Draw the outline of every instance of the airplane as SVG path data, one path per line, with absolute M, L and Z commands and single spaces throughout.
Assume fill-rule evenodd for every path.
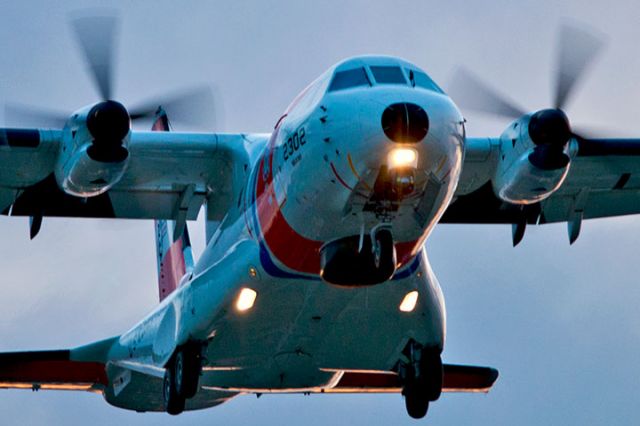
M 30 238 L 38 236 L 45 217 L 152 219 L 155 223 L 159 303 L 149 314 L 123 334 L 67 350 L 0 353 L 0 388 L 72 390 L 100 393 L 110 405 L 140 412 L 164 411 L 172 415 L 215 406 L 242 394 L 287 393 L 400 393 L 410 416 L 419 420 L 443 392 L 488 392 L 499 377 L 496 368 L 447 364 L 441 359 L 446 337 L 446 311 L 442 289 L 430 265 L 424 244 L 437 223 L 512 224 L 512 245 L 522 242 L 527 225 L 567 222 L 569 243 L 576 242 L 584 219 L 640 213 L 634 179 L 640 168 L 640 139 L 589 138 L 573 129 L 564 109 L 572 91 L 602 46 L 601 40 L 578 28 L 563 28 L 558 76 L 553 107 L 531 112 L 519 108 L 466 71 L 456 76 L 465 106 L 514 118 L 500 137 L 467 137 L 464 117 L 452 99 L 424 70 L 409 61 L 389 56 L 352 56 L 328 69 L 299 94 L 277 120 L 271 134 L 174 133 L 164 106 L 129 108 L 112 99 L 110 47 L 117 20 L 109 16 L 80 17 L 72 23 L 102 100 L 68 115 L 60 128 L 5 128 L 0 131 L 0 211 L 5 215 L 30 217 Z M 197 262 L 193 257 L 187 224 L 203 209 L 206 220 L 206 247 Z M 152 131 L 133 131 L 132 120 L 152 117 Z

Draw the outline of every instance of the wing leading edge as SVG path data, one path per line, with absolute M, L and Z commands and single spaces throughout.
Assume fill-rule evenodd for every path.
M 53 216 L 72 217 L 159 219 L 173 220 L 186 213 L 186 220 L 195 220 L 202 205 L 209 200 L 217 207 L 211 212 L 225 212 L 232 202 L 234 186 L 248 163 L 248 151 L 252 145 L 267 139 L 268 135 L 159 132 L 132 132 L 129 146 L 130 160 L 126 171 L 122 178 L 112 189 L 98 196 L 81 198 L 67 194 L 60 189 L 53 174 L 63 135 L 61 131 L 31 131 L 29 143 L 18 144 L 15 135 L 12 140 L 6 136 L 11 129 L 0 129 L 0 213 L 5 215 L 41 217 Z

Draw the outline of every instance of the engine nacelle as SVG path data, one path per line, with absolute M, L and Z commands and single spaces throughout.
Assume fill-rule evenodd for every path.
M 82 197 L 90 197 L 100 195 L 115 185 L 123 176 L 128 165 L 129 153 L 127 149 L 130 137 L 130 118 L 128 112 L 120 103 L 113 101 L 105 101 L 79 111 L 72 116 L 65 127 L 63 134 L 63 139 L 55 169 L 56 180 L 61 189 L 71 195 Z
M 532 114 L 528 114 L 513 122 L 500 138 L 500 152 L 496 174 L 492 180 L 495 194 L 504 201 L 514 204 L 526 205 L 541 201 L 553 194 L 563 183 L 568 173 L 572 159 L 577 152 L 577 143 L 572 136 L 566 116 L 559 110 L 543 110 Z

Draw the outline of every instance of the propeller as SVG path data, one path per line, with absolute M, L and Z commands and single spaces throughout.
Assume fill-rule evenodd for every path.
M 535 146 L 528 158 L 531 163 L 540 169 L 553 170 L 565 167 L 571 159 L 563 152 L 570 138 L 576 138 L 581 147 L 587 140 L 582 132 L 577 133 L 571 124 L 564 110 L 575 89 L 604 46 L 604 38 L 584 28 L 565 23 L 561 28 L 557 46 L 557 54 L 552 97 L 552 108 L 542 109 L 530 115 L 528 129 L 529 135 Z M 506 117 L 510 119 L 517 119 L 527 114 L 522 108 L 483 82 L 468 70 L 460 69 L 455 73 L 452 81 L 450 93 L 462 107 L 485 113 Z M 514 247 L 522 240 L 527 222 L 524 215 L 520 221 L 512 225 L 512 240 Z M 568 229 L 571 244 L 577 239 L 580 227 L 581 218 L 569 222 Z
M 566 117 L 563 111 L 576 86 L 602 49 L 605 43 L 603 37 L 596 35 L 591 31 L 579 26 L 564 24 L 561 29 L 557 49 L 558 54 L 555 71 L 555 81 L 553 89 L 553 107 L 537 117 L 539 127 L 547 127 L 558 130 L 559 139 L 563 139 L 569 130 L 569 137 L 574 134 L 566 118 L 566 127 L 557 125 Z M 461 107 L 485 113 L 516 119 L 525 114 L 525 110 L 483 82 L 470 71 L 460 68 L 454 75 L 451 86 L 450 94 L 454 97 Z M 546 118 L 552 120 L 549 125 L 543 124 Z M 558 112 L 551 113 L 552 109 Z
M 119 18 L 113 11 L 99 15 L 77 17 L 70 20 L 70 25 L 84 58 L 86 66 L 102 102 L 111 101 L 113 97 L 114 65 L 114 47 L 118 38 L 120 23 Z M 211 87 L 203 85 L 189 88 L 162 96 L 157 96 L 127 110 L 132 121 L 151 118 L 160 105 L 169 113 L 173 123 L 179 123 L 199 127 L 211 127 L 215 120 L 215 99 Z M 51 110 L 19 104 L 7 104 L 5 108 L 5 121 L 22 125 L 56 128 L 63 127 L 70 114 L 62 111 Z

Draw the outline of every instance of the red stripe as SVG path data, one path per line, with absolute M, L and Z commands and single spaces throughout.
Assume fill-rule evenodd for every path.
M 161 301 L 171 293 L 176 290 L 182 278 L 186 272 L 185 262 L 184 260 L 182 239 L 179 239 L 172 244 L 167 252 L 163 257 L 161 263 L 159 282 L 159 297 Z
M 349 190 L 352 190 L 352 188 L 340 177 L 335 168 L 333 163 L 331 161 L 330 165 L 332 170 L 334 174 L 343 186 Z
M 279 130 L 279 125 L 274 131 L 269 142 L 267 154 L 262 159 L 259 166 L 256 187 L 256 205 L 259 222 L 265 242 L 274 256 L 287 267 L 298 272 L 320 274 L 320 249 L 324 242 L 306 238 L 294 230 L 287 221 L 281 210 L 276 197 L 271 167 L 265 170 L 265 158 L 269 160 L 267 164 L 272 165 L 275 141 Z M 395 244 L 399 266 L 405 265 L 415 256 L 421 245 L 420 240 Z M 332 170 L 342 185 L 347 189 L 352 190 L 338 174 L 333 164 L 330 163 Z
M 297 233 L 287 222 L 278 206 L 271 174 L 270 171 L 265 181 L 264 171 L 265 163 L 263 159 L 260 165 L 257 186 L 257 205 L 258 215 L 262 232 L 269 248 L 276 258 L 289 268 L 301 272 L 319 274 L 320 266 L 319 250 L 324 242 L 309 239 Z

